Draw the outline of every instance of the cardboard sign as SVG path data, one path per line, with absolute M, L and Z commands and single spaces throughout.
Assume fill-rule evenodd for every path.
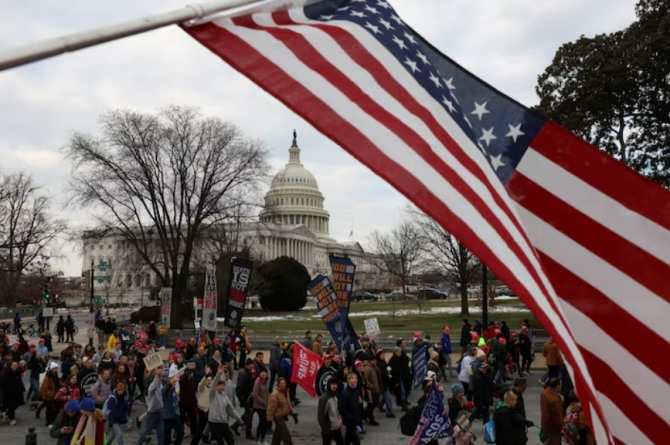
M 158 353 L 154 353 L 154 354 L 148 356 L 143 359 L 145 364 L 146 370 L 150 371 L 158 367 L 163 365 L 163 361 L 161 357 Z
M 43 316 L 46 317 L 53 317 L 54 313 L 54 308 L 52 307 L 46 307 L 42 309 Z
M 364 324 L 366 333 L 369 337 L 373 338 L 377 338 L 381 333 L 381 331 L 377 318 L 371 318 L 373 319 L 368 319 L 364 320 Z

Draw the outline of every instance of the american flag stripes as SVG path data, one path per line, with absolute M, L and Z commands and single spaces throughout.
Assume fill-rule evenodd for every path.
M 334 0 L 209 22 L 184 29 L 217 55 L 269 92 L 402 192 L 478 255 L 502 280 L 510 285 L 557 340 L 572 370 L 578 393 L 600 443 L 663 443 L 670 435 L 670 371 L 660 362 L 670 356 L 670 284 L 670 194 L 552 122 L 543 119 L 470 74 L 434 48 L 403 23 L 385 0 Z

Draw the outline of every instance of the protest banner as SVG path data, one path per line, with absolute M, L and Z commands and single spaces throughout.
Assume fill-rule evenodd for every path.
M 202 307 L 202 321 L 201 323 L 202 329 L 214 332 L 217 330 L 217 309 L 218 301 L 216 277 L 216 269 L 213 267 L 207 267 L 205 275 L 205 283 Z
M 224 325 L 233 328 L 240 324 L 242 319 L 246 302 L 253 264 L 252 261 L 239 258 L 233 258 L 231 262 L 230 277 L 230 282 L 228 292 L 228 299 L 225 311 Z
M 315 384 L 318 371 L 322 364 L 322 359 L 315 353 L 298 342 L 294 342 L 293 351 L 294 359 L 291 378 L 291 382 L 298 383 L 311 397 L 316 397 L 317 393 Z
M 161 304 L 161 326 L 165 328 L 169 328 L 170 324 L 171 310 L 172 288 L 166 287 L 160 289 L 159 297 Z
M 414 377 L 413 383 L 413 387 L 417 388 L 421 387 L 423 381 L 427 374 L 427 367 L 426 346 L 424 346 L 412 355 L 412 369 Z

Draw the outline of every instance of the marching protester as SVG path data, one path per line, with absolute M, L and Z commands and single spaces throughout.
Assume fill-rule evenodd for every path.
M 161 415 L 164 408 L 162 391 L 163 389 L 163 368 L 159 366 L 153 370 L 153 379 L 147 390 L 146 403 L 146 416 L 143 422 L 137 445 L 144 445 L 145 440 L 152 430 L 156 429 L 159 445 L 164 444 L 164 430 Z
M 266 413 L 269 396 L 268 383 L 268 372 L 266 368 L 261 368 L 258 375 L 255 380 L 252 395 L 253 402 L 252 405 L 254 413 L 258 415 L 259 422 L 257 427 L 255 439 L 257 444 L 263 442 L 265 438 L 267 427 L 267 418 Z
M 65 405 L 64 409 L 57 417 L 50 430 L 50 436 L 57 439 L 56 445 L 70 445 L 76 427 L 81 417 L 80 410 L 80 405 L 78 401 L 74 400 L 70 400 Z
M 547 382 L 544 390 L 541 395 L 540 403 L 541 413 L 541 428 L 548 437 L 544 442 L 545 445 L 561 445 L 561 431 L 565 413 L 560 395 L 560 380 L 556 377 L 551 377 Z
M 518 398 L 514 392 L 509 391 L 504 394 L 504 405 L 496 410 L 494 414 L 495 433 L 496 445 L 517 445 L 525 443 L 527 440 L 526 428 L 534 425 L 533 421 L 528 421 L 514 410 Z
M 252 432 L 252 422 L 254 410 L 253 405 L 252 395 L 254 387 L 255 377 L 255 371 L 254 360 L 250 358 L 247 358 L 243 369 L 238 373 L 236 389 L 236 395 L 241 406 L 244 410 L 243 416 L 245 428 L 245 433 L 246 439 L 254 439 Z M 233 430 L 237 431 L 237 425 L 233 426 Z
M 327 383 L 327 389 L 319 398 L 317 413 L 317 417 L 321 433 L 323 445 L 330 445 L 334 442 L 337 445 L 343 445 L 344 443 L 340 427 L 340 418 L 338 404 L 338 397 L 339 383 L 335 377 L 331 377 Z
M 274 431 L 271 443 L 274 445 L 284 444 L 282 445 L 292 445 L 292 438 L 287 425 L 287 420 L 289 415 L 293 416 L 295 422 L 297 423 L 297 416 L 290 399 L 286 378 L 280 377 L 277 382 L 277 386 L 273 392 L 269 397 L 268 402 L 268 406 L 266 412 L 266 417 L 268 422 L 274 422 Z
M 338 402 L 338 406 L 339 410 L 345 430 L 345 434 L 344 441 L 345 445 L 360 445 L 360 440 L 359 433 L 362 429 L 363 411 L 363 403 L 358 386 L 358 375 L 353 372 L 347 375 L 346 384 L 339 397 Z
M 109 397 L 107 404 L 109 414 L 106 420 L 108 423 L 110 431 L 107 437 L 107 445 L 111 445 L 116 440 L 119 445 L 124 445 L 124 437 L 123 433 L 124 427 L 130 422 L 130 414 L 132 403 L 132 399 L 127 390 L 126 384 L 122 382 L 118 382 L 115 386 L 113 393 Z
M 218 366 L 215 382 L 211 386 L 209 390 L 210 399 L 209 406 L 208 417 L 210 428 L 210 440 L 220 444 L 235 445 L 235 440 L 229 424 L 230 418 L 234 419 L 241 425 L 245 425 L 242 418 L 233 406 L 232 401 L 226 394 L 226 380 L 224 374 L 224 366 Z
M 0 389 L 2 392 L 2 398 L 4 402 L 4 406 L 9 423 L 12 426 L 17 425 L 17 422 L 15 414 L 18 407 L 24 404 L 23 394 L 25 390 L 22 380 L 22 375 L 17 361 L 12 361 L 2 372 L 0 376 Z

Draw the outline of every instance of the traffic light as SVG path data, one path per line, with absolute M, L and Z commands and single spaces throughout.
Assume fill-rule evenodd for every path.
M 52 277 L 48 277 L 45 279 L 47 279 L 46 283 L 44 285 L 43 292 L 44 298 L 47 302 L 47 304 L 48 304 L 51 298 L 51 281 Z

